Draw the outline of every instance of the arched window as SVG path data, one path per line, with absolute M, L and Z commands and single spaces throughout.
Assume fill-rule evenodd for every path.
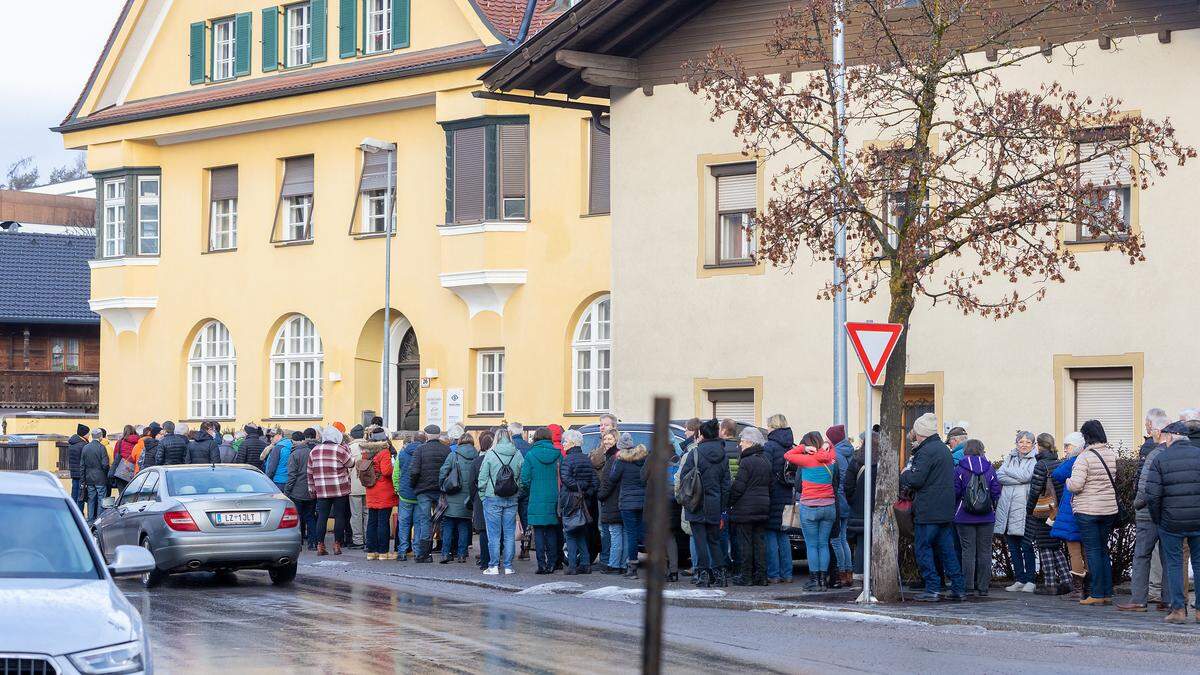
M 322 413 L 323 347 L 314 325 L 305 315 L 294 315 L 286 321 L 275 336 L 271 358 L 271 417 L 319 417 Z
M 197 333 L 190 350 L 188 363 L 189 375 L 189 417 L 194 419 L 209 418 L 232 418 L 236 416 L 236 356 L 228 328 L 222 323 L 216 320 L 207 322 Z
M 573 355 L 573 384 L 574 400 L 573 407 L 575 412 L 608 412 L 611 408 L 612 331 L 610 296 L 605 295 L 592 302 L 581 317 L 575 329 L 572 347 Z

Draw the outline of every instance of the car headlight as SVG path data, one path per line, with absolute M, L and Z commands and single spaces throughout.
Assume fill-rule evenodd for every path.
M 69 655 L 70 660 L 79 671 L 87 675 L 116 675 L 139 672 L 145 669 L 141 642 L 128 642 Z

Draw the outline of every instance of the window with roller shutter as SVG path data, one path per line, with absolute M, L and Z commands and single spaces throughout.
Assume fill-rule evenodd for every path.
M 312 239 L 312 212 L 314 196 L 314 160 L 312 155 L 285 159 L 285 173 L 280 195 L 283 227 L 283 241 L 293 242 Z
M 209 243 L 209 251 L 229 250 L 237 248 L 238 166 L 209 169 L 210 195 Z
M 1119 126 L 1086 130 L 1077 136 L 1076 151 L 1080 159 L 1100 155 L 1080 163 L 1080 184 L 1093 187 L 1091 202 L 1096 210 L 1115 211 L 1120 215 L 1120 222 L 1115 231 L 1109 231 L 1099 223 L 1099 219 L 1081 218 L 1075 234 L 1077 241 L 1095 241 L 1128 236 L 1131 220 L 1131 201 L 1133 180 L 1129 158 L 1120 154 L 1131 152 L 1127 150 L 1112 151 L 1112 142 L 1127 140 L 1129 132 L 1128 127 Z
M 390 182 L 393 190 L 391 204 L 394 210 L 396 185 L 394 159 L 389 182 L 388 164 L 391 153 L 385 152 L 375 152 L 373 153 L 363 153 L 363 168 L 360 182 L 361 222 L 358 234 L 382 233 L 386 231 L 388 206 L 387 199 L 387 190 Z
M 468 224 L 494 220 L 508 220 L 523 221 L 528 219 L 529 165 L 529 127 L 526 117 L 485 118 L 444 123 L 447 135 L 447 179 L 446 224 Z
M 1115 448 L 1123 447 L 1127 450 L 1135 449 L 1135 412 L 1134 389 L 1132 368 L 1124 367 L 1108 368 L 1074 368 L 1069 371 L 1074 384 L 1075 394 L 1075 429 L 1079 428 L 1084 422 L 1093 419 L 1100 420 L 1105 430 L 1109 443 Z
M 753 263 L 756 250 L 757 237 L 755 227 L 755 217 L 757 206 L 757 166 L 753 161 L 735 164 L 719 165 L 710 168 L 716 184 L 716 265 L 733 265 Z
M 718 420 L 728 418 L 747 425 L 756 425 L 754 394 L 754 389 L 723 389 L 721 390 L 707 390 L 706 393 L 711 406 L 713 418 Z

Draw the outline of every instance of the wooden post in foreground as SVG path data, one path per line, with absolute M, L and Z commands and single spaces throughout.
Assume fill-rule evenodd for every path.
M 643 640 L 642 671 L 644 675 L 658 675 L 661 671 L 663 620 L 664 611 L 663 594 L 666 572 L 666 546 L 674 544 L 668 520 L 667 463 L 673 447 L 670 441 L 670 399 L 658 396 L 654 401 L 654 424 L 652 446 L 648 460 L 644 515 L 645 547 L 649 564 L 646 570 L 646 591 Z

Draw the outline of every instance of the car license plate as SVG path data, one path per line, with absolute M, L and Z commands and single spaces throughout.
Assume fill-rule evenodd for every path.
M 231 526 L 260 525 L 263 521 L 263 516 L 262 512 L 250 511 L 239 511 L 235 512 L 217 512 L 213 514 L 213 520 L 215 525 L 220 526 Z

